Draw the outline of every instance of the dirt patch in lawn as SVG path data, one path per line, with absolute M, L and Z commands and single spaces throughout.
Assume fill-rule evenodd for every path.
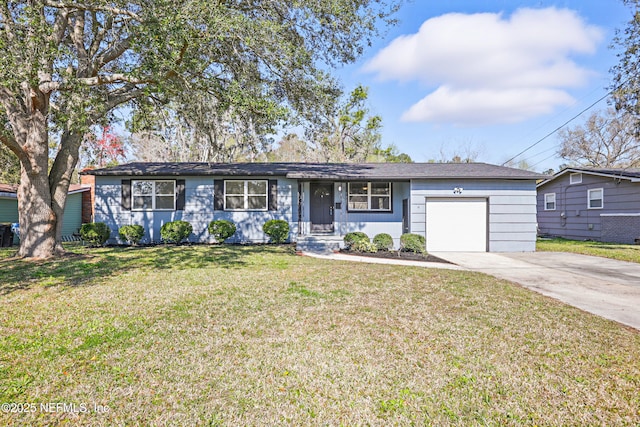
M 450 262 L 430 254 L 421 254 L 412 252 L 394 251 L 381 251 L 373 253 L 357 252 L 341 249 L 340 253 L 348 255 L 360 256 L 376 258 L 417 261 L 426 262 L 431 262 L 453 264 Z

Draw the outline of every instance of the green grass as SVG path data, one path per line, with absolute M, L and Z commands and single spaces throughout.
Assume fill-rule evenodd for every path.
M 580 254 L 604 257 L 619 260 L 640 263 L 640 245 L 630 245 L 589 241 L 577 241 L 558 238 L 552 239 L 540 239 L 537 241 L 536 250 L 540 251 L 563 252 L 568 252 Z
M 36 404 L 36 412 L 0 414 L 0 425 L 413 425 L 637 425 L 640 421 L 640 333 L 489 276 L 467 272 L 327 261 L 293 255 L 290 247 L 243 247 L 197 246 L 89 249 L 73 246 L 74 256 L 61 260 L 38 262 L 9 259 L 10 251 L 0 250 L 0 403 Z M 44 411 L 39 405 L 49 403 L 84 404 L 89 412 L 77 413 Z M 109 411 L 94 412 L 94 404 Z

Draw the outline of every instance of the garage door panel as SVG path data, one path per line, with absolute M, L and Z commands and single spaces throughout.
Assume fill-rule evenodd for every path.
M 440 251 L 483 252 L 487 250 L 487 200 L 483 198 L 468 198 L 464 199 L 458 198 L 426 198 L 426 230 L 427 250 L 434 252 Z

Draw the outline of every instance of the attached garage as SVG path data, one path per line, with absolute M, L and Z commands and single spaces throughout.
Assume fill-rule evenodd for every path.
M 471 252 L 487 252 L 487 229 L 488 219 L 486 198 L 426 198 L 426 222 L 427 250 L 431 252 L 448 252 L 452 251 Z

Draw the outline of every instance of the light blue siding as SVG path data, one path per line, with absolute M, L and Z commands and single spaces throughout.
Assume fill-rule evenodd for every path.
M 415 180 L 411 182 L 392 182 L 392 212 L 349 212 L 347 208 L 347 182 L 334 182 L 334 236 L 342 236 L 351 231 L 361 231 L 372 237 L 380 233 L 391 234 L 397 249 L 402 231 L 402 199 L 409 199 L 409 224 L 411 232 L 424 235 L 426 228 L 426 198 L 431 197 L 455 197 L 452 190 L 456 187 L 463 188 L 462 196 L 488 199 L 488 247 L 490 251 L 535 251 L 536 227 L 536 190 L 534 180 L 468 180 Z M 130 211 L 121 209 L 121 180 L 133 177 L 114 177 L 96 176 L 95 220 L 107 223 L 112 230 L 111 242 L 117 242 L 117 231 L 123 224 L 141 224 L 146 230 L 144 241 L 160 241 L 160 228 L 164 223 L 180 219 L 190 222 L 194 230 L 191 240 L 195 242 L 213 242 L 207 231 L 208 223 L 215 219 L 226 219 L 234 222 L 238 230 L 230 242 L 265 242 L 267 238 L 262 231 L 262 226 L 268 219 L 283 219 L 291 225 L 291 239 L 296 240 L 298 236 L 310 235 L 310 182 L 278 177 L 278 207 L 276 211 L 250 212 L 214 211 L 214 180 L 229 179 L 225 177 L 179 177 L 185 180 L 185 209 L 181 211 Z M 302 190 L 300 216 L 298 210 L 299 186 Z M 155 177 L 152 179 L 176 179 L 177 177 Z M 251 177 L 251 179 L 269 179 L 274 177 Z M 233 177 L 241 180 L 247 177 Z
M 395 247 L 399 248 L 399 240 L 402 233 L 402 200 L 409 198 L 409 182 L 392 182 L 392 212 L 349 212 L 347 208 L 347 182 L 334 182 L 334 205 L 338 202 L 342 208 L 334 210 L 334 236 L 343 236 L 349 232 L 360 231 L 365 233 L 371 238 L 380 233 L 390 234 L 394 240 Z M 302 185 L 303 191 L 303 209 L 300 233 L 304 235 L 310 234 L 310 215 L 309 211 L 310 189 L 310 183 L 305 181 Z
M 278 177 L 278 210 L 262 212 L 214 211 L 214 179 L 229 179 L 224 177 L 179 177 L 185 180 L 185 209 L 180 211 L 131 211 L 122 209 L 121 205 L 122 179 L 136 179 L 129 177 L 110 177 L 96 176 L 95 222 L 105 222 L 111 229 L 111 243 L 117 242 L 118 230 L 121 226 L 129 224 L 139 224 L 145 228 L 145 235 L 142 242 L 157 242 L 161 240 L 160 229 L 164 223 L 182 219 L 191 223 L 194 231 L 189 241 L 198 242 L 214 242 L 207 229 L 209 222 L 219 219 L 230 220 L 236 224 L 237 232 L 228 242 L 266 242 L 269 238 L 262 232 L 262 225 L 269 219 L 283 219 L 291 225 L 291 236 L 297 235 L 297 223 L 293 220 L 297 218 L 297 181 Z M 153 177 L 153 179 L 176 179 L 176 177 Z M 274 179 L 265 177 L 251 177 L 251 179 Z
M 453 199 L 457 197 L 478 197 L 487 199 L 489 212 L 488 219 L 488 247 L 490 252 L 513 252 L 534 251 L 536 238 L 536 189 L 534 180 L 505 180 L 491 179 L 479 180 L 459 179 L 457 180 L 414 180 L 411 184 L 411 232 L 425 236 L 426 224 L 426 199 L 430 197 L 445 197 Z M 462 194 L 454 194 L 454 188 L 462 188 Z

